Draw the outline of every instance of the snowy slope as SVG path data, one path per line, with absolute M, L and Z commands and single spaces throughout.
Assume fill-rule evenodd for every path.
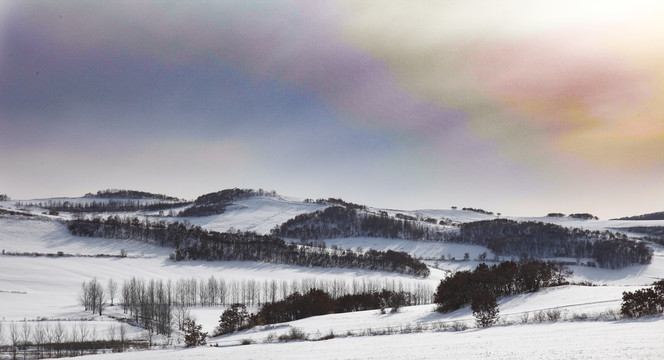
M 200 226 L 204 229 L 225 232 L 231 229 L 243 231 L 252 231 L 261 234 L 267 234 L 275 227 L 300 214 L 312 212 L 326 208 L 328 206 L 315 203 L 308 203 L 295 199 L 283 197 L 267 196 L 254 196 L 249 198 L 236 201 L 233 205 L 229 206 L 223 214 L 204 217 L 188 218 L 183 218 L 179 220 L 188 220 L 191 224 Z
M 308 359 L 314 356 L 321 359 L 368 358 L 394 359 L 411 358 L 573 358 L 657 358 L 663 351 L 664 319 L 660 317 L 633 321 L 591 321 L 532 324 L 532 318 L 539 312 L 557 308 L 568 321 L 581 313 L 589 316 L 618 311 L 623 291 L 633 291 L 664 277 L 664 247 L 654 245 L 655 255 L 652 264 L 615 270 L 575 266 L 572 281 L 590 281 L 604 286 L 589 287 L 568 286 L 500 299 L 501 316 L 504 322 L 519 322 L 527 313 L 531 321 L 526 325 L 499 326 L 483 330 L 472 329 L 473 318 L 468 307 L 445 315 L 433 312 L 433 305 L 406 307 L 396 314 L 381 314 L 377 311 L 337 314 L 305 319 L 268 328 L 260 328 L 210 340 L 221 346 L 237 344 L 244 339 L 251 339 L 260 344 L 220 348 L 182 349 L 110 355 L 101 355 L 95 358 L 148 359 L 155 357 L 252 359 L 257 358 Z M 81 283 L 95 277 L 104 285 L 111 277 L 119 283 L 134 276 L 147 280 L 207 279 L 211 276 L 228 280 L 293 280 L 309 278 L 326 279 L 399 281 L 435 287 L 441 279 L 455 271 L 474 268 L 478 261 L 429 261 L 436 266 L 427 280 L 390 273 L 359 270 L 309 268 L 251 262 L 172 262 L 167 257 L 173 250 L 135 241 L 73 237 L 67 231 L 65 226 L 48 216 L 33 218 L 0 215 L 0 249 L 10 252 L 62 253 L 75 255 L 118 254 L 125 249 L 130 257 L 56 257 L 0 256 L 0 324 L 6 329 L 9 323 L 45 318 L 63 320 L 95 319 L 87 322 L 102 337 L 114 320 L 83 312 L 76 299 Z M 281 197 L 257 196 L 235 202 L 224 214 L 197 218 L 164 218 L 169 221 L 186 220 L 210 230 L 225 231 L 232 229 L 268 234 L 271 229 L 296 215 L 324 209 L 325 205 Z M 460 260 L 467 251 L 473 260 L 484 251 L 490 259 L 494 255 L 484 247 L 457 244 L 369 238 L 326 239 L 327 244 L 350 248 L 404 251 L 424 258 L 452 257 Z M 338 335 L 348 332 L 358 335 L 371 331 L 413 327 L 418 325 L 430 329 L 420 333 L 339 338 L 326 341 L 261 344 L 270 334 L 279 335 L 296 328 L 303 330 L 313 338 L 323 336 L 332 331 Z M 664 222 L 581 220 L 565 218 L 545 218 L 509 217 L 518 221 L 544 221 L 592 230 L 599 230 L 630 226 L 663 226 Z M 410 211 L 386 210 L 393 215 L 397 213 L 463 222 L 491 219 L 495 216 L 457 210 L 432 210 Z M 205 331 L 212 331 L 224 307 L 192 308 Z M 456 332 L 434 329 L 461 323 L 471 326 L 471 330 Z M 134 337 L 145 336 L 140 328 L 132 328 L 129 333 Z M 15 208 L 13 201 L 0 203 L 4 208 Z M 106 310 L 110 314 L 122 315 L 118 308 Z M 78 321 L 67 321 L 69 327 Z
M 427 259 L 439 258 L 444 255 L 447 258 L 453 257 L 460 260 L 464 258 L 464 254 L 468 253 L 471 259 L 475 259 L 481 254 L 486 252 L 488 258 L 493 258 L 493 253 L 488 248 L 476 245 L 438 242 L 377 238 L 362 237 L 358 238 L 344 238 L 326 239 L 325 242 L 328 247 L 335 245 L 344 249 L 361 250 L 365 250 L 372 249 L 381 251 L 385 251 L 389 250 L 406 252 L 415 257 L 421 257 Z
M 661 340 L 664 333 L 664 318 L 647 321 L 568 322 L 521 325 L 455 332 L 445 331 L 376 336 L 346 337 L 314 342 L 310 341 L 260 344 L 228 347 L 210 347 L 88 356 L 81 359 L 102 360 L 158 360 L 169 358 L 206 360 L 219 359 L 279 359 L 300 360 L 374 359 L 378 360 L 417 359 L 513 359 L 517 360 L 546 359 L 556 360 L 561 359 L 660 359 L 664 349 L 664 344 Z

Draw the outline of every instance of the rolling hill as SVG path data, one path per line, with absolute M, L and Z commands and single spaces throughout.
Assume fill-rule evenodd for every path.
M 573 271 L 572 283 L 592 283 L 599 286 L 568 285 L 499 299 L 501 319 L 498 325 L 488 329 L 476 329 L 471 311 L 468 307 L 446 314 L 436 313 L 431 303 L 403 307 L 397 314 L 382 314 L 377 310 L 318 316 L 275 325 L 262 326 L 207 340 L 214 348 L 181 349 L 182 332 L 175 330 L 171 337 L 152 334 L 128 319 L 120 304 L 121 294 L 116 294 L 114 306 L 107 306 L 101 316 L 84 311 L 77 298 L 81 292 L 81 284 L 95 278 L 104 286 L 112 279 L 121 286 L 132 278 L 168 284 L 174 288 L 181 284 L 225 283 L 228 289 L 226 301 L 198 301 L 186 309 L 206 331 L 212 333 L 222 313 L 232 301 L 243 299 L 241 293 L 274 285 L 280 298 L 294 290 L 304 292 L 307 288 L 337 286 L 343 293 L 361 289 L 398 288 L 430 296 L 440 281 L 456 271 L 472 269 L 483 261 L 509 260 L 512 256 L 494 253 L 490 248 L 476 244 L 406 238 L 398 233 L 392 237 L 368 236 L 347 236 L 316 239 L 286 238 L 286 242 L 298 247 L 364 253 L 371 249 L 379 251 L 402 251 L 428 265 L 431 274 L 425 278 L 412 275 L 358 268 L 296 266 L 264 261 L 172 261 L 174 248 L 132 238 L 81 237 L 72 235 L 67 228 L 68 220 L 116 217 L 152 222 L 183 223 L 209 231 L 224 233 L 252 232 L 264 236 L 272 236 L 277 228 L 297 217 L 344 205 L 334 199 L 312 201 L 256 192 L 250 196 L 222 199 L 222 213 L 205 216 L 177 217 L 183 210 L 196 206 L 196 202 L 183 202 L 173 207 L 172 217 L 164 210 L 143 208 L 130 211 L 108 211 L 94 212 L 60 211 L 53 213 L 43 205 L 55 202 L 85 203 L 110 201 L 175 202 L 174 198 L 144 199 L 83 197 L 72 199 L 47 199 L 0 202 L 0 301 L 1 337 L 5 357 L 11 354 L 11 329 L 55 329 L 64 327 L 68 336 L 81 338 L 86 329 L 88 339 L 118 339 L 119 327 L 124 326 L 127 339 L 152 341 L 164 350 L 97 355 L 93 358 L 149 359 L 155 357 L 309 358 L 314 355 L 322 359 L 343 358 L 439 358 L 443 354 L 463 359 L 492 356 L 517 358 L 547 358 L 599 356 L 603 358 L 657 358 L 664 350 L 660 339 L 664 332 L 664 318 L 658 316 L 637 320 L 623 320 L 618 317 L 622 293 L 645 287 L 664 276 L 664 247 L 655 243 L 645 243 L 653 254 L 650 263 L 629 265 L 616 270 L 587 266 L 588 259 L 547 258 L 566 262 Z M 491 215 L 465 210 L 393 210 L 365 206 L 357 208 L 357 212 L 411 223 L 445 234 L 459 234 L 462 224 L 503 219 L 519 222 L 539 222 L 600 233 L 620 231 L 624 228 L 664 226 L 664 221 L 612 220 L 584 220 L 565 217 L 519 217 Z M 310 341 L 298 342 L 278 342 L 277 338 L 290 334 L 294 329 L 303 332 Z M 255 290 L 258 297 L 248 306 L 253 312 L 268 299 L 265 290 Z M 623 231 L 629 239 L 639 242 L 643 232 Z M 521 339 L 528 346 L 513 347 L 515 338 Z

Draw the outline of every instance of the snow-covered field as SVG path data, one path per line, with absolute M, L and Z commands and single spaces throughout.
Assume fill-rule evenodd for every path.
M 664 247 L 654 245 L 655 255 L 652 264 L 615 270 L 572 266 L 574 282 L 589 281 L 601 286 L 567 286 L 499 299 L 501 323 L 493 328 L 477 330 L 468 307 L 445 315 L 434 312 L 434 305 L 404 307 L 396 314 L 382 314 L 377 310 L 321 316 L 210 339 L 209 344 L 219 346 L 193 349 L 172 348 L 143 352 L 97 355 L 96 359 L 209 358 L 257 359 L 262 358 L 287 359 L 370 359 L 437 358 L 472 359 L 477 358 L 550 359 L 623 358 L 656 359 L 664 353 L 664 320 L 663 316 L 634 320 L 615 320 L 614 315 L 619 311 L 622 293 L 641 288 L 664 276 Z M 83 323 L 99 337 L 106 337 L 111 326 L 119 323 L 107 316 L 95 316 L 83 310 L 76 298 L 84 282 L 96 277 L 103 285 L 111 278 L 119 283 L 134 276 L 147 280 L 207 279 L 212 276 L 229 281 L 258 280 L 294 280 L 309 279 L 357 281 L 400 281 L 407 284 L 424 284 L 434 288 L 442 278 L 455 271 L 474 268 L 478 261 L 428 261 L 433 267 L 430 278 L 424 279 L 391 273 L 360 270 L 311 268 L 251 262 L 173 262 L 167 258 L 173 250 L 135 241 L 72 237 L 62 224 L 47 216 L 36 218 L 0 216 L 0 249 L 8 253 L 63 253 L 70 256 L 0 256 L 0 323 L 6 331 L 0 343 L 7 344 L 6 330 L 10 324 L 45 319 L 44 325 L 53 326 L 58 320 L 70 329 Z M 207 229 L 222 231 L 233 229 L 264 233 L 296 215 L 321 209 L 326 206 L 287 198 L 266 196 L 245 199 L 230 207 L 225 214 L 188 220 Z M 494 255 L 484 247 L 444 243 L 368 238 L 329 239 L 326 244 L 349 248 L 405 251 L 417 257 L 462 259 L 466 252 L 472 260 L 485 251 L 490 259 Z M 645 222 L 623 221 L 587 221 L 565 218 L 512 218 L 516 220 L 547 221 L 594 230 L 630 226 L 646 226 Z M 390 211 L 389 212 L 449 219 L 460 222 L 490 219 L 494 216 L 456 210 Z M 190 309 L 207 332 L 212 332 L 224 307 L 195 307 Z M 265 341 L 293 330 L 298 328 L 314 340 L 334 332 L 337 337 L 330 340 L 277 343 Z M 549 311 L 560 312 L 561 321 L 553 322 L 535 320 Z M 131 328 L 128 333 L 133 339 L 146 336 L 140 328 Z M 129 257 L 93 257 L 98 254 L 118 255 L 122 249 Z M 106 309 L 107 315 L 122 315 L 118 306 Z M 1 202 L 2 207 L 13 208 L 13 202 Z M 252 345 L 234 346 L 249 339 Z M 31 209 L 32 213 L 41 214 L 40 209 Z
M 301 360 L 366 359 L 386 360 L 397 359 L 580 359 L 661 359 L 664 352 L 664 344 L 661 340 L 664 333 L 664 320 L 659 318 L 635 321 L 587 322 L 564 322 L 529 325 L 501 326 L 477 330 L 457 331 L 438 331 L 392 335 L 337 338 L 331 340 L 259 344 L 229 347 L 205 347 L 180 350 L 166 350 L 93 356 L 89 359 L 130 360 L 160 360 L 166 358 L 191 359 L 232 359 L 236 360 L 253 359 L 280 359 Z

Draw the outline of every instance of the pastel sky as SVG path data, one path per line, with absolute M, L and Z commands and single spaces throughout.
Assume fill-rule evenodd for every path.
M 407 209 L 477 207 L 509 215 L 543 215 L 549 212 L 589 212 L 604 218 L 664 211 L 664 25 L 664 1 L 527 0 L 407 1 L 60 1 L 0 0 L 0 192 L 17 199 L 78 195 L 106 188 L 137 189 L 188 198 L 229 187 L 262 188 L 297 197 L 336 197 L 373 206 Z

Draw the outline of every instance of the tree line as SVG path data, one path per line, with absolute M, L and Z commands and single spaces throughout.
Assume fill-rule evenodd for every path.
M 552 257 L 593 258 L 599 267 L 616 269 L 635 264 L 649 264 L 654 251 L 641 241 L 630 240 L 626 235 L 607 231 L 601 232 L 565 227 L 548 223 L 530 221 L 522 222 L 505 219 L 486 220 L 460 224 L 458 233 L 444 230 L 428 224 L 429 218 L 422 222 L 413 217 L 405 215 L 390 217 L 385 211 L 378 214 L 372 214 L 350 207 L 332 206 L 322 210 L 298 215 L 272 230 L 272 235 L 303 240 L 354 237 L 375 237 L 467 243 L 489 247 L 496 255 L 515 256 L 526 258 L 548 258 Z
M 551 262 L 530 261 L 522 263 L 509 261 L 495 265 L 489 266 L 484 263 L 479 264 L 473 271 L 458 271 L 453 275 L 442 280 L 439 284 L 434 295 L 434 301 L 437 305 L 437 311 L 445 313 L 459 309 L 470 304 L 474 299 L 480 303 L 489 301 L 498 297 L 537 291 L 542 288 L 567 284 L 566 279 L 573 273 L 563 265 Z
M 253 232 L 227 232 L 223 233 L 205 230 L 200 227 L 177 222 L 151 221 L 147 217 L 142 221 L 137 218 L 121 218 L 117 216 L 110 216 L 105 219 L 98 217 L 90 219 L 76 219 L 67 221 L 67 226 L 72 235 L 122 239 L 133 239 L 176 248 L 170 258 L 175 261 L 192 260 L 223 261 L 259 261 L 291 265 L 364 269 L 380 271 L 388 271 L 427 277 L 429 273 L 428 266 L 404 252 L 370 250 L 362 254 L 348 250 L 338 250 L 292 244 L 287 244 L 283 239 L 268 235 L 260 235 Z
M 121 352 L 128 348 L 147 348 L 148 344 L 141 340 L 130 340 L 127 333 L 127 327 L 123 324 L 119 326 L 113 324 L 108 327 L 108 337 L 104 339 L 97 336 L 96 327 L 90 327 L 84 322 L 78 322 L 69 327 L 60 321 L 55 322 L 41 321 L 25 321 L 19 322 L 10 322 L 5 329 L 0 321 L 0 357 L 4 358 L 18 359 L 20 353 L 22 359 L 38 359 L 72 357 L 87 354 L 95 354 L 107 352 Z M 8 345 L 2 345 L 6 339 Z M 3 357 L 6 353 L 11 357 Z
M 88 201 L 82 202 L 72 201 L 50 200 L 42 202 L 16 202 L 16 207 L 37 207 L 46 209 L 52 212 L 59 212 L 63 211 L 77 213 L 125 212 L 146 211 L 159 211 L 168 210 L 189 205 L 191 202 L 177 201 L 159 201 L 149 202 L 134 200 L 111 200 L 105 201 L 102 200 L 98 201 L 94 200 L 90 202 Z
M 387 307 L 393 312 L 397 312 L 400 307 L 411 305 L 412 294 L 402 291 L 393 291 L 385 289 L 375 291 L 344 295 L 335 299 L 328 293 L 320 289 L 313 288 L 305 293 L 294 292 L 282 300 L 263 304 L 256 314 L 250 314 L 244 304 L 233 304 L 220 316 L 219 324 L 213 336 L 217 336 L 260 325 L 267 325 L 297 320 L 322 315 L 376 309 L 380 309 L 384 313 Z
M 238 303 L 248 306 L 259 306 L 266 303 L 280 301 L 293 293 L 305 293 L 312 289 L 320 289 L 330 294 L 334 300 L 344 296 L 383 290 L 409 293 L 408 301 L 414 305 L 427 304 L 433 302 L 433 291 L 428 284 L 418 281 L 405 281 L 390 279 L 383 280 L 357 279 L 350 281 L 343 279 L 327 279 L 307 278 L 299 280 L 265 280 L 261 281 L 253 279 L 231 280 L 211 276 L 207 278 L 182 278 L 175 281 L 168 280 L 158 287 L 165 289 L 170 305 L 182 307 L 205 306 L 225 306 Z M 127 294 L 132 293 L 128 289 L 139 287 L 147 281 L 133 278 L 124 282 L 120 291 L 120 300 L 125 311 L 131 311 L 131 298 Z M 110 294 L 109 287 L 106 294 Z
M 97 191 L 95 194 L 91 193 L 86 193 L 83 197 L 90 198 L 117 199 L 152 199 L 177 202 L 182 200 L 179 198 L 162 194 L 157 194 L 148 192 L 132 190 L 116 189 L 108 189 Z
M 404 283 L 393 279 L 373 280 L 318 279 L 314 278 L 289 281 L 283 280 L 227 280 L 211 276 L 207 279 L 181 278 L 176 281 L 157 279 L 146 280 L 134 277 L 126 280 L 120 285 L 110 278 L 106 287 L 95 278 L 83 283 L 77 300 L 85 310 L 101 315 L 105 309 L 117 299 L 124 313 L 128 315 L 134 325 L 139 325 L 148 331 L 149 336 L 156 334 L 170 336 L 172 325 L 183 331 L 192 324 L 187 323 L 191 318 L 188 308 L 194 306 L 228 306 L 238 309 L 256 305 L 261 306 L 261 311 L 253 317 L 252 324 L 268 324 L 288 318 L 292 320 L 309 316 L 310 310 L 319 306 L 313 297 L 299 294 L 323 293 L 330 299 L 334 312 L 345 312 L 431 303 L 432 299 L 432 291 L 426 283 Z
M 498 255 L 507 255 L 542 258 L 553 257 L 594 258 L 600 267 L 615 269 L 635 264 L 648 264 L 652 261 L 653 251 L 644 242 L 631 240 L 626 235 L 607 231 L 602 232 L 563 227 L 558 225 L 534 221 L 520 222 L 504 219 L 496 219 L 461 224 L 459 235 L 449 241 L 486 246 Z
M 653 212 L 655 213 L 651 213 L 639 215 L 634 216 L 622 217 L 616 220 L 637 220 L 641 221 L 646 220 L 664 220 L 664 212 Z
M 395 238 L 411 240 L 423 240 L 444 241 L 448 239 L 450 234 L 405 216 L 398 217 L 391 217 L 385 212 L 378 214 L 373 214 L 361 211 L 354 207 L 332 206 L 322 210 L 298 215 L 272 230 L 273 235 L 287 238 L 304 239 L 321 239 L 355 237 L 372 237 Z

